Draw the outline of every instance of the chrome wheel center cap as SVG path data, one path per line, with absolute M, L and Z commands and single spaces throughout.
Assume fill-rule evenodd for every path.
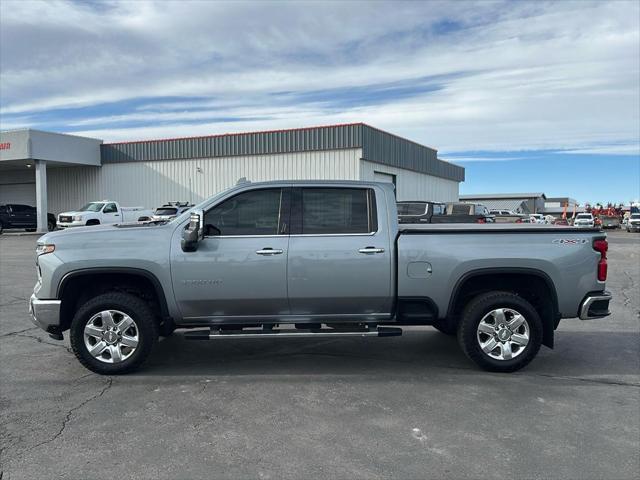
M 505 341 L 509 340 L 511 336 L 511 332 L 507 329 L 506 328 L 499 330 L 497 335 L 499 340 L 504 342 Z
M 104 334 L 103 338 L 107 343 L 112 345 L 116 343 L 118 339 L 118 337 L 117 333 L 112 331 L 109 331 Z

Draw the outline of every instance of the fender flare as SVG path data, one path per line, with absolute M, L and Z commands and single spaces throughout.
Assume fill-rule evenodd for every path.
M 57 288 L 56 298 L 61 299 L 64 293 L 64 289 L 70 280 L 82 276 L 86 276 L 98 274 L 124 274 L 142 277 L 150 281 L 159 300 L 159 306 L 162 317 L 166 318 L 170 317 L 168 309 L 167 300 L 161 284 L 157 277 L 152 273 L 147 270 L 129 267 L 93 267 L 89 268 L 74 270 L 65 274 L 60 281 Z
M 560 318 L 557 290 L 553 281 L 546 272 L 538 269 L 527 267 L 486 267 L 472 270 L 463 274 L 455 283 L 452 294 L 449 300 L 447 311 L 447 318 L 453 313 L 453 308 L 459 298 L 459 293 L 462 285 L 468 280 L 474 277 L 485 275 L 516 274 L 527 275 L 533 275 L 543 280 L 551 294 L 552 316 L 551 323 L 543 319 L 544 332 L 543 333 L 543 344 L 553 349 L 554 339 L 554 332 Z

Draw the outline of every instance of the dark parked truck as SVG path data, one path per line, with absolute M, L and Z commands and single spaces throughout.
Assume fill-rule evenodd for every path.
M 6 204 L 0 206 L 0 234 L 6 229 L 24 229 L 28 231 L 35 231 L 37 228 L 37 208 L 28 205 L 18 204 Z M 52 213 L 47 213 L 47 226 L 49 231 L 56 229 L 56 218 Z
M 170 335 L 175 328 L 186 328 L 185 338 L 215 340 L 272 337 L 394 336 L 406 325 L 430 325 L 447 334 L 455 334 L 466 356 L 487 370 L 509 372 L 529 364 L 542 345 L 553 347 L 554 332 L 561 318 L 578 317 L 584 320 L 608 316 L 611 296 L 605 289 L 607 237 L 597 230 L 565 227 L 494 225 L 399 225 L 392 184 L 338 181 L 285 182 L 242 184 L 208 199 L 172 221 L 90 227 L 49 233 L 39 239 L 37 247 L 37 282 L 29 305 L 34 322 L 58 340 L 68 330 L 72 348 L 79 361 L 90 370 L 107 375 L 132 371 L 148 357 L 159 335 Z

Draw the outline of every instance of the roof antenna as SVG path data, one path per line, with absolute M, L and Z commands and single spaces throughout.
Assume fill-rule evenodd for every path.
M 246 177 L 243 177 L 239 178 L 236 184 L 236 185 L 240 185 L 244 184 L 251 183 Z

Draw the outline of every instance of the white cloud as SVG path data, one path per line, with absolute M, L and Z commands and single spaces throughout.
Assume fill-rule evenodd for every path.
M 90 106 L 141 98 L 158 98 L 157 103 L 114 114 L 102 110 L 59 122 L 62 127 L 111 141 L 304 126 L 361 120 L 451 153 L 472 150 L 566 149 L 581 151 L 638 144 L 640 127 L 640 46 L 639 4 L 635 2 L 513 2 L 377 3 L 369 8 L 350 2 L 253 3 L 189 2 L 110 2 L 96 5 L 71 2 L 0 2 L 0 124 L 43 123 L 42 114 L 53 108 Z M 439 90 L 385 101 L 348 105 L 326 102 L 279 101 L 271 94 L 283 91 L 301 93 L 412 81 L 439 75 L 451 75 L 438 81 Z M 199 97 L 182 101 L 184 109 L 163 109 L 164 97 Z
M 506 162 L 513 161 L 526 160 L 526 158 L 520 157 L 489 157 L 471 156 L 457 157 L 441 156 L 441 159 L 449 162 L 456 163 L 464 163 L 487 162 Z

